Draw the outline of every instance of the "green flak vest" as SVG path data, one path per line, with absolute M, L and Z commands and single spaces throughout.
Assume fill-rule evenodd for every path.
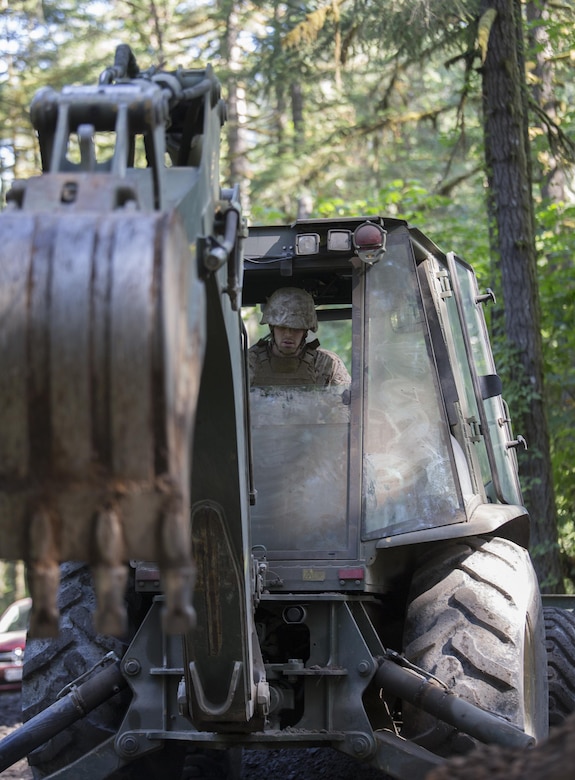
M 278 357 L 272 354 L 269 339 L 260 339 L 252 350 L 256 356 L 254 363 L 255 368 L 251 384 L 255 386 L 281 385 L 290 386 L 325 384 L 325 380 L 318 376 L 315 366 L 316 362 L 317 350 L 319 343 L 317 339 L 305 345 L 302 353 L 293 357 Z

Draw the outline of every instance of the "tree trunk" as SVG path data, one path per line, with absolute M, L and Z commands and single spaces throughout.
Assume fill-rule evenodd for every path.
M 516 385 L 514 395 L 523 401 L 513 409 L 516 430 L 527 438 L 529 450 L 518 455 L 526 505 L 531 515 L 531 554 L 543 589 L 549 591 L 561 589 L 562 581 L 557 536 L 556 517 L 544 389 L 540 307 L 539 303 L 529 149 L 526 84 L 523 63 L 521 0 L 483 0 L 482 13 L 491 7 L 497 14 L 490 33 L 488 50 L 482 71 L 482 83 L 486 163 L 490 188 L 490 205 L 494 226 L 494 250 L 499 267 L 504 308 L 504 328 L 511 365 L 505 367 Z
M 292 113 L 292 118 L 294 130 L 294 146 L 296 153 L 303 140 L 304 122 L 304 103 L 302 87 L 300 81 L 295 81 L 290 84 L 290 93 Z
M 535 80 L 532 90 L 534 101 L 547 115 L 554 122 L 557 118 L 557 103 L 553 88 L 553 70 L 552 53 L 548 33 L 542 21 L 548 17 L 547 2 L 535 1 L 531 0 L 526 6 L 529 34 L 530 50 L 534 52 L 535 65 L 532 74 Z M 565 175 L 555 154 L 551 143 L 541 167 L 541 194 L 544 199 L 548 199 L 553 202 L 565 202 Z M 545 133 L 547 128 L 542 124 L 542 129 Z
M 242 207 L 247 214 L 250 208 L 249 181 L 250 183 L 249 166 L 246 155 L 247 151 L 246 129 L 247 125 L 247 108 L 245 90 L 241 75 L 241 67 L 242 55 L 238 40 L 241 25 L 235 0 L 224 4 L 227 8 L 227 20 L 225 38 L 223 45 L 223 53 L 228 65 L 229 73 L 226 83 L 227 92 L 225 96 L 228 112 L 227 135 L 231 183 L 240 183 Z

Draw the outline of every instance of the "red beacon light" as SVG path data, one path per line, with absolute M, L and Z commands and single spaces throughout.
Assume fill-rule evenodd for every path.
M 353 245 L 357 255 L 361 261 L 367 264 L 372 265 L 380 260 L 386 250 L 386 231 L 378 225 L 370 221 L 369 220 L 357 227 L 353 234 Z

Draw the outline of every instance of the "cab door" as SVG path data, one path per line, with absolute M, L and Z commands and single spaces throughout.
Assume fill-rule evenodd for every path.
M 385 257 L 364 273 L 365 297 L 363 393 L 363 539 L 375 539 L 465 521 L 462 493 L 457 478 L 450 433 L 412 249 L 407 227 L 401 226 L 389 232 Z
M 493 498 L 503 503 L 521 505 L 522 500 L 517 468 L 517 461 L 508 408 L 501 394 L 501 383 L 497 375 L 484 316 L 482 300 L 473 269 L 453 253 L 448 253 L 447 258 L 466 350 L 468 354 L 480 416 L 481 432 L 484 437 L 491 474 Z

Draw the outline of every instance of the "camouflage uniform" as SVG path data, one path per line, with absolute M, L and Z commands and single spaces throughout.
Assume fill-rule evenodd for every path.
M 277 357 L 272 354 L 272 346 L 271 335 L 255 343 L 249 351 L 250 384 L 254 386 L 279 385 L 289 385 L 293 386 L 312 385 L 326 386 L 333 384 L 351 384 L 351 378 L 341 358 L 333 352 L 320 348 L 318 339 L 304 345 L 303 350 L 295 357 Z
M 335 353 L 320 348 L 318 339 L 304 344 L 299 352 L 292 356 L 278 356 L 273 353 L 273 333 L 259 341 L 249 351 L 250 384 L 258 386 L 275 385 L 312 385 L 325 386 L 333 384 L 350 384 L 351 380 L 343 361 Z M 313 300 L 310 294 L 300 288 L 280 288 L 273 293 L 264 309 L 261 324 L 268 324 L 271 328 L 280 327 L 306 331 L 317 331 L 317 317 Z

